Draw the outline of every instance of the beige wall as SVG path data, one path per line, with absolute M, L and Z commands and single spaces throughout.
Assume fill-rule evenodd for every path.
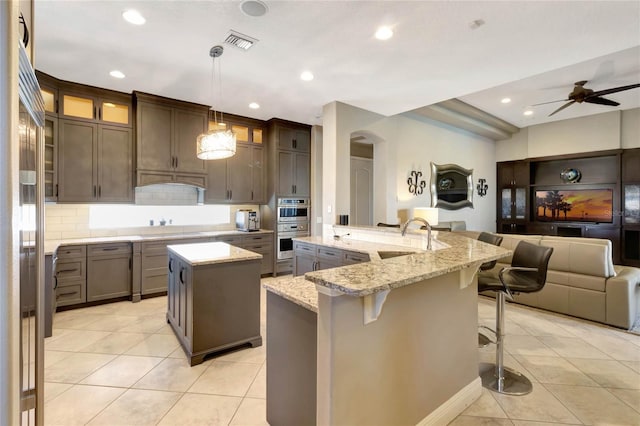
M 640 108 L 629 110 L 617 111 L 532 126 L 522 130 L 510 139 L 497 142 L 496 147 L 496 155 L 497 161 L 507 161 L 528 158 L 625 148 L 635 148 L 640 147 Z
M 323 219 L 326 226 L 336 223 L 336 214 L 348 214 L 350 209 L 350 168 L 349 161 L 351 134 L 366 135 L 374 142 L 374 222 L 396 223 L 408 215 L 413 207 L 430 206 L 430 162 L 441 164 L 454 163 L 473 170 L 474 187 L 478 178 L 486 178 L 489 185 L 489 192 L 485 198 L 474 195 L 474 207 L 454 211 L 440 210 L 440 220 L 466 220 L 469 229 L 495 229 L 495 149 L 494 142 L 427 119 L 422 120 L 406 115 L 386 117 L 338 102 L 325 105 L 323 116 Z M 412 170 L 421 171 L 427 186 L 422 195 L 416 196 L 408 191 L 407 180 Z

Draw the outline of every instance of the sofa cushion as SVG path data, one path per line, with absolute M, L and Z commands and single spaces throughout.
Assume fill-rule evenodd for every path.
M 604 292 L 606 288 L 606 278 L 604 277 L 587 275 L 548 269 L 546 284 L 553 283 L 573 287 Z
M 549 263 L 549 270 L 561 271 L 607 278 L 615 275 L 612 264 L 610 267 L 611 257 L 610 242 L 606 241 L 610 244 L 595 244 L 591 242 L 587 243 L 568 240 L 564 240 L 561 238 L 552 239 L 548 238 L 542 238 L 541 245 L 552 247 L 554 250 Z M 603 287 L 601 291 L 605 291 Z
M 572 255 L 574 260 L 581 255 L 580 250 L 582 250 L 584 244 L 600 246 L 603 247 L 603 261 L 598 262 L 603 266 L 604 273 L 602 275 L 606 277 L 615 276 L 616 272 L 613 264 L 612 253 L 612 245 L 611 240 L 594 238 L 570 237 L 542 236 L 541 245 L 545 245 L 554 247 L 554 255 L 552 258 L 556 255 L 556 247 L 555 242 L 562 244 L 569 244 L 572 248 Z M 595 274 L 591 273 L 590 275 L 601 275 L 600 273 Z M 579 245 L 574 247 L 574 243 Z M 592 249 L 590 253 L 594 253 Z M 589 272 L 581 272 L 585 274 Z M 574 269 L 572 272 L 576 272 Z

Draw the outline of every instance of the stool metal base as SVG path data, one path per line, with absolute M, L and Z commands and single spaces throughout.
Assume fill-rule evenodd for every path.
M 483 387 L 496 392 L 509 395 L 517 395 L 515 396 L 525 395 L 531 392 L 533 387 L 529 379 L 520 373 L 507 367 L 503 367 L 503 379 L 498 381 L 496 367 L 494 364 L 485 364 L 487 367 L 480 375 Z
M 483 348 L 487 346 L 491 343 L 493 343 L 488 337 L 481 333 L 478 333 L 478 346 L 479 348 Z

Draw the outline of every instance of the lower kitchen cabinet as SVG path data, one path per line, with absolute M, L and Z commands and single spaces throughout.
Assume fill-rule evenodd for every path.
M 86 303 L 86 245 L 74 245 L 72 246 L 61 246 L 56 250 L 54 281 L 56 305 L 58 307 Z
M 298 241 L 294 241 L 294 251 L 293 274 L 295 276 L 303 275 L 308 272 L 339 267 L 362 262 L 366 262 L 370 260 L 369 256 L 363 253 L 347 251 L 335 248 Z
M 131 243 L 116 243 L 96 245 L 89 245 L 87 257 L 87 302 L 130 296 L 132 292 L 131 286 L 132 280 L 131 267 L 132 269 L 132 254 Z

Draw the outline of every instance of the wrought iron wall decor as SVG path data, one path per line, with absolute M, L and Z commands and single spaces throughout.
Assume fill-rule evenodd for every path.
M 482 197 L 486 196 L 488 188 L 488 186 L 486 183 L 486 179 L 480 178 L 476 187 L 478 195 Z
M 426 187 L 426 183 L 424 180 L 420 180 L 421 175 L 422 177 L 422 172 L 418 171 L 410 171 L 411 178 L 410 176 L 407 181 L 408 185 L 409 192 L 410 192 L 417 196 L 422 194 L 425 187 Z

